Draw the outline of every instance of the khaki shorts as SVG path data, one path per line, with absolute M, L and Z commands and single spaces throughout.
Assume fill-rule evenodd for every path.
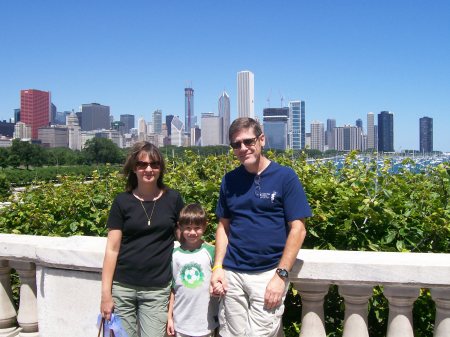
M 281 319 L 284 311 L 284 301 L 288 288 L 289 283 L 286 283 L 281 305 L 274 309 L 270 310 L 264 309 L 264 297 L 266 288 L 269 282 L 275 274 L 276 268 L 270 271 L 254 273 L 235 272 L 226 270 L 225 273 L 228 284 L 228 290 L 225 296 L 221 302 L 219 314 L 220 332 L 220 337 L 277 337 L 284 336 Z

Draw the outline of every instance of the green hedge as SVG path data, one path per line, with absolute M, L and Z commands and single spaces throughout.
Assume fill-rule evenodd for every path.
M 450 252 L 449 162 L 428 168 L 420 173 L 412 173 L 405 168 L 397 174 L 390 174 L 392 164 L 388 159 L 380 169 L 375 159 L 365 162 L 350 153 L 341 169 L 337 169 L 332 162 L 317 162 L 308 164 L 305 157 L 293 157 L 292 153 L 276 154 L 268 151 L 267 156 L 271 159 L 294 169 L 302 181 L 314 214 L 307 222 L 308 234 L 303 248 L 324 249 L 417 252 Z M 106 235 L 105 225 L 110 205 L 114 196 L 124 189 L 124 180 L 118 172 L 93 171 L 90 183 L 80 183 L 84 180 L 78 177 L 60 176 L 60 186 L 44 182 L 28 188 L 10 208 L 0 211 L 0 232 L 56 236 L 87 235 Z M 214 214 L 222 175 L 238 165 L 231 153 L 218 156 L 201 156 L 187 150 L 182 160 L 168 159 L 165 181 L 167 185 L 180 191 L 186 203 L 200 201 L 209 215 L 210 225 L 205 236 L 208 241 L 213 241 L 217 220 Z M 434 307 L 429 291 L 425 289 L 414 306 L 414 321 L 417 336 L 432 336 L 434 317 Z M 370 336 L 385 336 L 388 307 L 381 288 L 374 288 L 374 295 L 369 304 Z M 342 336 L 343 302 L 334 285 L 327 295 L 325 308 L 328 336 Z M 286 336 L 297 336 L 300 327 L 301 301 L 294 289 L 288 293 L 284 318 Z

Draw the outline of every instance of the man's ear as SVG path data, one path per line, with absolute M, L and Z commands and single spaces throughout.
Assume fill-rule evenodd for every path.
M 262 133 L 259 138 L 260 142 L 262 147 L 264 147 L 265 143 L 265 137 L 264 133 Z

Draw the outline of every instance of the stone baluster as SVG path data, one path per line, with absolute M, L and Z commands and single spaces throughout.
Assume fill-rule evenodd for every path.
M 34 263 L 28 262 L 20 262 L 16 261 L 9 264 L 15 269 L 19 275 L 21 283 L 20 292 L 20 300 L 17 320 L 19 325 L 22 330 L 19 336 L 35 337 L 39 337 L 38 330 L 37 303 L 36 294 L 36 267 Z
M 328 293 L 330 284 L 326 283 L 299 281 L 293 281 L 294 286 L 300 293 L 302 300 L 302 323 L 300 337 L 326 337 L 324 314 L 324 296 Z
M 432 288 L 431 293 L 432 297 L 436 304 L 436 313 L 434 333 L 434 337 L 446 337 L 450 336 L 450 288 Z
M 0 336 L 16 336 L 19 330 L 16 324 L 16 312 L 12 298 L 11 284 L 10 279 L 10 271 L 11 269 L 8 264 L 8 261 L 4 260 L 0 260 Z
M 368 300 L 373 296 L 373 286 L 369 285 L 339 285 L 339 294 L 344 298 L 345 304 L 345 313 L 344 322 L 343 337 L 369 337 L 367 315 L 368 317 Z
M 389 314 L 387 332 L 387 337 L 414 337 L 413 328 L 412 309 L 415 301 L 419 295 L 420 289 L 414 287 L 386 285 L 384 288 L 384 296 L 389 300 Z

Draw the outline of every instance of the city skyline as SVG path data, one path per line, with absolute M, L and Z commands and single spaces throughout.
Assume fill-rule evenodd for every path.
M 60 111 L 78 110 L 80 105 L 96 102 L 110 107 L 116 121 L 121 114 L 132 114 L 150 121 L 153 112 L 159 108 L 165 115 L 175 115 L 184 121 L 184 88 L 191 86 L 195 91 L 195 116 L 211 111 L 217 114 L 217 99 L 225 89 L 230 98 L 231 120 L 237 117 L 236 73 L 246 69 L 254 73 L 255 93 L 255 114 L 262 121 L 263 108 L 286 106 L 293 100 L 305 101 L 307 133 L 313 120 L 326 123 L 327 119 L 336 119 L 336 125 L 354 124 L 358 118 L 363 120 L 365 131 L 367 112 L 391 111 L 394 115 L 395 150 L 419 149 L 419 119 L 426 116 L 434 119 L 433 150 L 450 151 L 450 133 L 446 130 L 450 122 L 450 2 L 441 0 L 430 2 L 400 0 L 394 3 L 385 0 L 373 3 L 347 0 L 338 3 L 321 0 L 313 3 L 288 1 L 281 4 L 265 1 L 255 4 L 232 1 L 220 8 L 221 16 L 217 17 L 218 4 L 201 1 L 196 4 L 177 3 L 151 4 L 139 0 L 132 6 L 102 1 L 92 3 L 82 0 L 75 3 L 62 3 L 50 0 L 44 3 L 5 1 L 0 16 L 0 25 L 4 33 L 0 39 L 3 52 L 0 57 L 0 120 L 8 120 L 20 105 L 20 90 L 35 89 L 51 92 L 53 102 Z M 83 25 L 79 24 L 79 17 L 83 17 Z M 223 43 L 217 36 L 226 37 Z M 189 31 L 189 35 L 182 34 L 183 30 Z

